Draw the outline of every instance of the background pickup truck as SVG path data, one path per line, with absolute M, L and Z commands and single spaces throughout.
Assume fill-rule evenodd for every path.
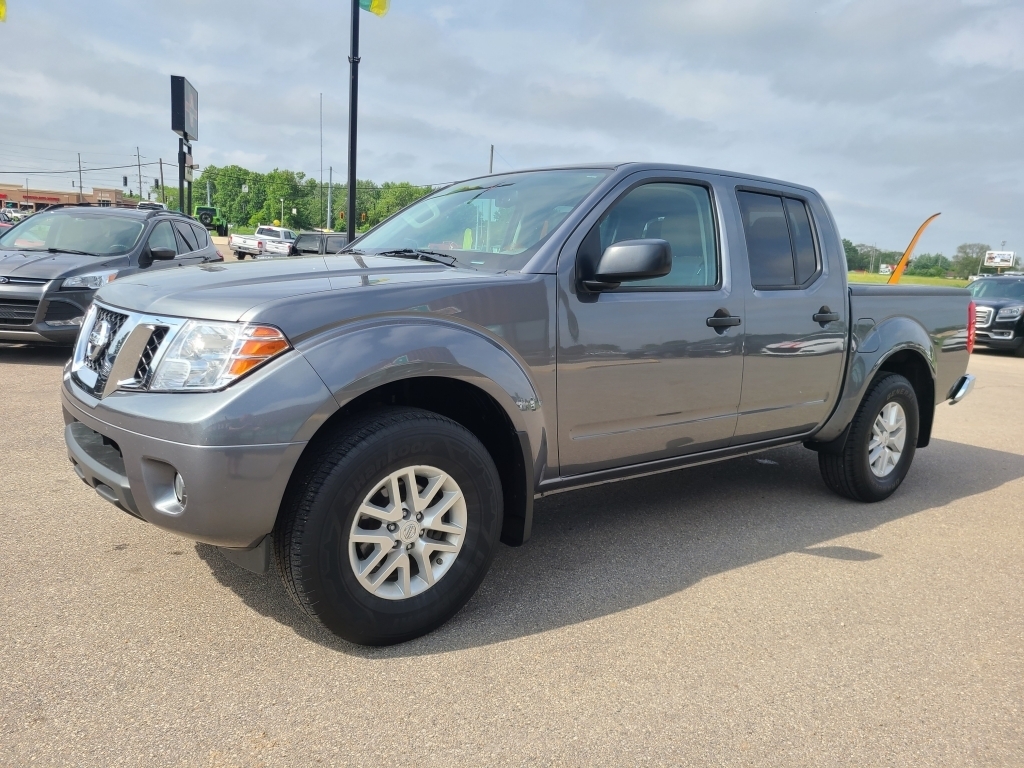
M 688 167 L 628 164 L 511 173 L 460 182 L 419 201 L 364 235 L 339 255 L 167 271 L 157 279 L 121 278 L 102 287 L 65 372 L 62 393 L 68 453 L 79 477 L 127 513 L 184 536 L 218 546 L 229 559 L 254 571 L 267 571 L 272 558 L 295 602 L 331 630 L 359 644 L 393 644 L 428 632 L 455 614 L 481 584 L 499 541 L 520 546 L 530 537 L 536 495 L 664 471 L 800 442 L 817 452 L 824 484 L 841 495 L 867 502 L 883 501 L 901 485 L 917 449 L 928 446 L 936 404 L 963 399 L 974 381 L 965 372 L 973 342 L 974 307 L 967 290 L 924 287 L 849 286 L 840 236 L 825 202 L 810 188 L 767 179 Z
M 270 226 L 259 226 L 253 236 L 245 235 L 231 234 L 229 238 L 229 248 L 239 260 L 244 260 L 246 256 L 258 258 L 268 251 L 282 255 L 288 255 L 291 244 L 296 239 L 296 234 L 288 229 Z
M 326 232 L 308 232 L 300 233 L 292 244 L 290 255 L 316 255 L 333 254 L 339 252 L 347 245 L 348 239 L 347 234 Z

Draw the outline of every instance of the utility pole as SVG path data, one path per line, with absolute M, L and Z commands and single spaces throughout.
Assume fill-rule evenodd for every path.
M 333 168 L 329 166 L 329 175 L 327 195 L 327 217 L 326 228 L 333 231 L 333 209 L 332 204 L 333 182 Z
M 489 170 L 489 174 L 493 174 L 494 147 L 492 143 L 490 146 L 490 157 Z
M 184 212 L 185 192 L 185 166 L 184 139 L 179 137 L 179 185 L 178 208 L 179 212 Z
M 160 183 L 162 203 L 166 206 L 166 193 L 164 180 L 163 163 L 162 158 L 160 158 Z
M 141 158 L 140 156 L 139 147 L 137 147 L 137 165 L 138 171 L 139 187 L 140 191 L 139 196 L 140 202 L 142 198 L 142 188 L 143 186 L 142 182 L 141 169 Z
M 280 198 L 281 210 L 280 226 L 283 227 L 285 226 L 284 211 L 284 197 Z
M 81 157 L 79 152 L 78 154 L 78 160 L 79 180 L 78 201 L 79 203 L 83 202 L 82 181 L 82 172 Z M 26 186 L 27 188 L 27 181 Z
M 319 196 L 320 218 L 320 228 L 324 229 L 323 186 L 323 100 L 321 91 L 320 96 L 320 179 Z
M 357 136 L 358 82 L 359 48 L 359 30 L 360 6 L 359 0 L 352 0 L 350 67 L 349 133 L 348 183 L 347 224 L 348 241 L 351 245 L 356 235 L 356 200 L 357 168 L 356 164 Z

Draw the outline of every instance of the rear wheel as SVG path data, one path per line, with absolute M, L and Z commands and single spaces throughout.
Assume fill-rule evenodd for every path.
M 294 479 L 282 507 L 274 537 L 276 561 L 286 587 L 298 604 L 329 630 L 352 642 L 368 645 L 386 645 L 405 641 L 432 631 L 453 616 L 477 590 L 492 560 L 499 540 L 503 510 L 500 482 L 493 460 L 478 439 L 462 426 L 435 413 L 409 408 L 394 408 L 363 416 L 343 428 Z
M 239 252 L 235 252 L 235 254 L 236 258 L 240 261 L 245 259 L 246 258 L 246 254 Z
M 919 408 L 915 393 L 908 380 L 901 375 L 891 374 L 878 379 L 869 389 L 851 424 L 849 435 L 842 451 L 838 453 L 818 452 L 819 468 L 826 485 L 835 492 L 849 498 L 866 502 L 880 501 L 891 495 L 900 485 L 908 472 L 914 456 L 919 430 Z

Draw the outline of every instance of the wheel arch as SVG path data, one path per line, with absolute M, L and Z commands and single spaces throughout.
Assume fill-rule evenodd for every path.
M 523 543 L 531 536 L 534 487 L 547 461 L 547 436 L 543 406 L 525 362 L 496 338 L 458 323 L 422 317 L 393 317 L 359 326 L 339 329 L 311 342 L 300 343 L 300 350 L 333 394 L 339 408 L 317 431 L 306 451 L 316 450 L 315 444 L 353 414 L 372 408 L 400 405 L 422 408 L 445 416 L 469 429 L 484 445 L 496 463 L 502 483 L 505 514 L 501 541 L 515 546 Z
M 911 383 L 918 401 L 919 415 L 919 431 L 916 447 L 921 448 L 929 445 L 935 410 L 935 380 L 933 368 L 929 365 L 923 352 L 915 346 L 908 347 L 894 351 L 880 362 L 873 380 L 890 373 L 902 375 Z

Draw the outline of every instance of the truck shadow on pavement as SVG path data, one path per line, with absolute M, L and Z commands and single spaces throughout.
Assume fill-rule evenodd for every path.
M 53 346 L 0 343 L 0 362 L 9 364 L 57 367 L 62 367 L 72 355 L 73 351 L 71 346 L 57 345 Z
M 831 495 L 820 479 L 815 454 L 801 447 L 784 448 L 740 459 L 556 495 L 537 501 L 532 540 L 520 548 L 501 547 L 480 590 L 455 618 L 428 636 L 389 648 L 360 648 L 325 632 L 290 600 L 275 573 L 259 576 L 235 567 L 213 547 L 197 544 L 196 549 L 217 580 L 237 593 L 250 608 L 292 627 L 301 636 L 344 653 L 372 658 L 419 656 L 497 643 L 594 619 L 640 606 L 684 590 L 705 578 L 757 562 L 795 552 L 821 558 L 820 568 L 853 567 L 883 557 L 877 553 L 825 542 L 985 492 L 1024 476 L 1024 456 L 935 439 L 929 447 L 918 453 L 909 477 L 894 497 L 877 504 L 860 504 Z

